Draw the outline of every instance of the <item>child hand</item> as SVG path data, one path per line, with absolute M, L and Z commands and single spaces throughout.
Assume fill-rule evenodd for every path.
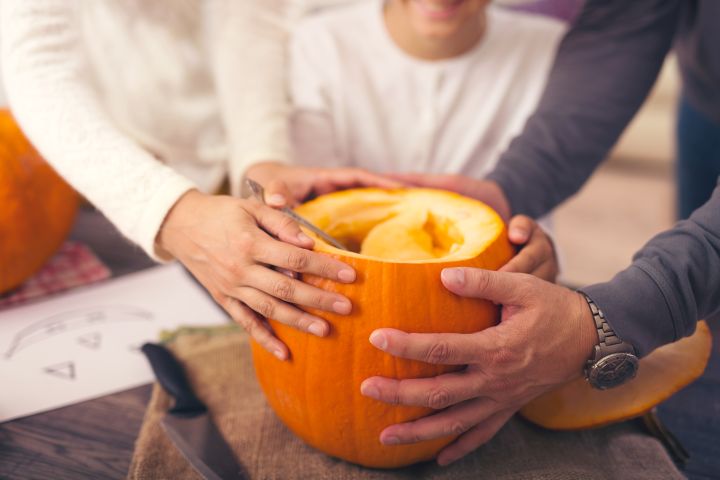
M 178 258 L 208 291 L 219 305 L 261 345 L 280 359 L 288 359 L 288 349 L 271 331 L 265 318 L 270 318 L 318 336 L 326 336 L 330 331 L 326 321 L 303 311 L 296 304 L 341 314 L 349 314 L 352 308 L 350 301 L 343 296 L 322 290 L 278 272 L 275 268 L 296 272 L 309 273 L 344 283 L 354 282 L 356 274 L 351 267 L 328 256 L 308 251 L 314 244 L 289 217 L 254 200 L 244 200 L 226 196 L 213 196 L 191 191 L 182 196 L 169 213 L 158 234 L 157 248 L 166 255 Z
M 265 202 L 274 207 L 293 206 L 311 197 L 339 190 L 358 187 L 398 188 L 403 185 L 399 182 L 359 168 L 332 168 L 304 167 L 272 162 L 262 162 L 254 165 L 247 169 L 245 176 L 254 180 L 263 185 L 265 192 Z

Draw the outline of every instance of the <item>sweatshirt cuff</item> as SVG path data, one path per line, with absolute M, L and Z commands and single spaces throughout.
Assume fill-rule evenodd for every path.
M 172 260 L 172 258 L 163 257 L 157 249 L 155 243 L 157 235 L 169 211 L 173 207 L 180 197 L 190 190 L 197 188 L 194 183 L 184 177 L 179 175 L 173 176 L 160 187 L 146 207 L 143 214 L 136 224 L 136 231 L 133 237 L 137 239 L 139 245 L 154 261 L 161 263 L 166 263 Z
M 638 357 L 646 356 L 656 348 L 674 341 L 680 337 L 673 320 L 672 307 L 661 286 L 662 279 L 635 264 L 618 274 L 609 282 L 592 285 L 580 290 L 594 301 L 603 312 L 606 320 L 620 338 L 634 346 Z

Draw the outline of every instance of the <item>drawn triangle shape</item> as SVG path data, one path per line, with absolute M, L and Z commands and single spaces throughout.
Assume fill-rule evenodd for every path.
M 43 369 L 45 373 L 59 377 L 64 379 L 73 380 L 75 379 L 75 367 L 74 362 L 68 361 L 46 367 Z
M 92 332 L 81 336 L 77 338 L 77 342 L 81 345 L 91 349 L 96 349 L 100 348 L 101 342 L 102 337 L 100 332 Z

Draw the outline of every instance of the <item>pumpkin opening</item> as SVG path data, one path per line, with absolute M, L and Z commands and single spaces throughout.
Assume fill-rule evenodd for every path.
M 358 201 L 355 191 L 338 192 L 307 203 L 297 208 L 297 212 L 346 245 L 354 254 L 383 261 L 406 262 L 459 261 L 475 257 L 497 238 L 498 227 L 502 223 L 494 211 L 482 203 L 455 194 L 427 189 L 393 190 L 364 189 L 362 202 Z M 315 249 L 329 253 L 339 253 L 336 249 L 315 236 L 319 244 Z

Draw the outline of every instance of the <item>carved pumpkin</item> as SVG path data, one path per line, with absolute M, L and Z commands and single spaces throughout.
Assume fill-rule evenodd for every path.
M 71 228 L 78 204 L 78 196 L 41 157 L 23 134 L 8 110 L 0 110 L 0 293 L 13 289 L 35 273 L 52 256 L 62 243 Z
M 603 391 L 593 389 L 583 378 L 573 381 L 560 388 L 539 397 L 524 407 L 521 411 L 522 416 L 534 423 L 549 429 L 568 430 L 579 429 L 599 426 L 642 415 L 700 376 L 708 363 L 712 347 L 712 336 L 705 322 L 700 321 L 693 335 L 662 347 L 640 360 L 640 367 L 636 378 L 630 382 L 615 388 Z
M 355 189 L 323 196 L 297 208 L 298 212 L 357 252 L 343 252 L 316 238 L 315 250 L 338 258 L 354 267 L 358 274 L 357 282 L 348 285 L 304 275 L 304 280 L 321 288 L 345 294 L 353 302 L 353 311 L 348 317 L 312 310 L 331 324 L 331 334 L 323 339 L 299 332 L 275 321 L 270 322 L 277 336 L 288 345 L 292 355 L 291 361 L 281 362 L 254 343 L 253 356 L 258 378 L 270 405 L 289 428 L 309 444 L 331 455 L 362 465 L 374 467 L 397 467 L 433 458 L 441 448 L 454 439 L 449 437 L 412 445 L 384 446 L 379 442 L 379 434 L 387 425 L 416 419 L 432 412 L 425 408 L 389 405 L 360 395 L 360 384 L 366 378 L 377 375 L 399 378 L 429 377 L 457 369 L 394 358 L 374 348 L 367 340 L 371 332 L 380 327 L 390 327 L 412 332 L 475 332 L 496 324 L 499 310 L 490 302 L 458 297 L 441 286 L 440 273 L 444 267 L 463 266 L 497 269 L 511 258 L 513 250 L 507 239 L 504 224 L 494 211 L 480 202 L 451 193 L 424 189 L 386 191 L 374 189 Z

